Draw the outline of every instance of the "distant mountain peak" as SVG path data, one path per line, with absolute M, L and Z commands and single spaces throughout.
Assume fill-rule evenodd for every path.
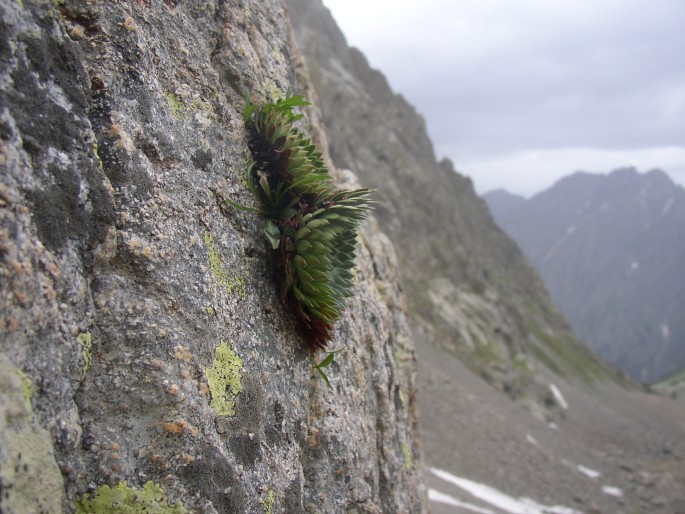
M 520 198 L 525 200 L 525 196 L 516 194 L 510 192 L 505 189 L 501 188 L 497 188 L 499 189 L 495 189 L 488 192 L 483 195 L 484 197 L 489 196 L 509 197 Z
M 641 174 L 635 167 L 625 167 L 603 174 L 576 172 L 559 180 L 549 189 L 512 207 L 512 197 L 501 193 L 490 193 L 484 196 L 497 223 L 514 239 L 540 272 L 554 300 L 568 318 L 579 337 L 604 358 L 638 380 L 652 382 L 685 366 L 685 278 L 682 273 L 685 263 L 685 190 L 658 168 Z M 664 326 L 668 327 L 668 337 L 664 337 Z

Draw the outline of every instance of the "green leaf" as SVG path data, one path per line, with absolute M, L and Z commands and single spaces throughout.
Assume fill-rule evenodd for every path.
M 342 349 L 339 349 L 328 352 L 326 356 L 321 362 L 317 364 L 313 364 L 313 368 L 316 369 L 320 376 L 324 381 L 329 389 L 332 389 L 329 379 L 325 372 L 322 369 L 329 366 L 333 363 L 335 355 L 336 354 L 342 351 Z
M 328 366 L 333 362 L 335 354 L 331 352 L 319 363 L 319 364 L 314 367 L 319 368 L 323 368 Z
M 303 240 L 299 242 L 298 241 L 297 248 L 299 253 L 303 253 L 307 252 L 312 248 L 312 244 L 309 241 Z
M 265 226 L 264 232 L 267 238 L 271 244 L 274 250 L 278 248 L 280 243 L 281 234 L 279 229 L 277 225 L 270 218 L 266 223 L 266 228 Z
M 307 283 L 312 282 L 315 280 L 314 279 L 306 270 L 302 269 L 298 269 L 298 276 L 301 281 Z
M 327 274 L 311 266 L 310 265 L 307 269 L 309 273 L 309 274 L 314 280 L 320 282 L 326 282 L 328 277 Z
M 259 214 L 263 214 L 263 210 L 255 208 L 244 206 L 233 201 L 229 199 L 226 199 L 226 202 L 233 207 L 238 209 L 242 211 L 255 213 Z
M 308 236 L 311 232 L 311 230 L 307 227 L 302 227 L 296 232 L 295 236 L 295 240 L 298 241 Z
M 306 268 L 307 264 L 307 262 L 302 256 L 298 255 L 296 255 L 293 260 L 293 263 L 296 268 Z
M 326 384 L 328 388 L 332 390 L 332 387 L 330 383 L 329 379 L 324 371 L 318 367 L 315 367 L 320 376 L 324 381 Z
M 343 350 L 341 349 L 337 349 L 339 350 L 335 350 L 328 352 L 327 356 L 319 363 L 315 365 L 313 366 L 318 369 L 328 367 L 334 360 L 334 358 L 336 354 L 341 352 Z
M 327 219 L 321 218 L 317 218 L 319 219 L 314 219 L 308 222 L 306 226 L 311 230 L 314 230 L 327 225 L 330 223 Z
M 264 174 L 260 176 L 260 182 L 259 180 L 260 185 L 266 196 L 269 201 L 272 201 L 272 195 L 270 187 L 267 178 L 265 174 Z

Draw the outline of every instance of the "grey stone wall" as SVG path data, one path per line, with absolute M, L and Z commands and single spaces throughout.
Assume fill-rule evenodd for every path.
M 245 91 L 256 100 L 290 85 L 309 91 L 284 9 L 278 1 L 104 1 L 0 0 L 0 368 L 0 479 L 2 512 L 88 512 L 119 505 L 142 509 L 160 505 L 174 512 L 419 512 L 426 509 L 417 432 L 414 347 L 407 325 L 393 247 L 371 218 L 360 231 L 356 290 L 330 349 L 342 349 L 328 371 L 332 390 L 317 377 L 293 319 L 279 303 L 272 277 L 273 262 L 259 217 L 227 207 L 226 197 L 247 205 L 253 201 L 240 178 L 249 155 L 241 118 Z M 316 138 L 326 148 L 315 105 L 310 113 Z

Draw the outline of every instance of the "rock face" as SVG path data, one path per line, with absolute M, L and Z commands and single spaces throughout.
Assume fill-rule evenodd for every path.
M 399 286 L 394 248 L 371 218 L 360 231 L 356 290 L 330 349 L 341 349 L 329 371 L 331 390 L 316 376 L 293 319 L 278 302 L 262 218 L 228 207 L 226 197 L 247 205 L 253 201 L 241 180 L 248 152 L 242 121 L 245 91 L 258 101 L 289 86 L 309 90 L 284 9 L 278 1 L 143 1 L 128 3 L 82 1 L 1 0 L 0 5 L 0 212 L 1 408 L 0 467 L 2 512 L 86 512 L 125 506 L 139 509 L 161 507 L 171 512 L 419 512 L 425 509 L 415 407 L 415 355 Z M 315 105 L 309 114 L 316 141 L 326 148 Z
M 354 169 L 364 186 L 378 189 L 378 206 L 376 212 L 382 228 L 391 238 L 397 250 L 410 309 L 410 317 L 417 341 L 435 345 L 456 355 L 500 390 L 536 409 L 555 404 L 546 385 L 541 382 L 540 372 L 545 369 L 588 380 L 607 376 L 607 372 L 574 337 L 562 316 L 552 305 L 541 280 L 511 239 L 495 225 L 485 204 L 475 193 L 470 179 L 458 174 L 449 160 L 437 161 L 422 118 L 402 97 L 393 93 L 382 74 L 372 69 L 358 50 L 349 48 L 329 12 L 318 0 L 287 0 L 295 32 L 306 59 L 306 65 L 320 100 L 324 123 L 329 135 L 330 155 L 337 166 Z
M 568 318 L 579 337 L 598 354 L 639 381 L 655 382 L 685 367 L 685 276 L 681 273 L 685 263 L 685 191 L 661 171 L 655 170 L 643 174 L 630 167 L 604 175 L 580 172 L 561 179 L 549 189 L 522 203 L 500 194 L 485 196 L 498 222 L 518 243 L 542 275 L 556 303 Z

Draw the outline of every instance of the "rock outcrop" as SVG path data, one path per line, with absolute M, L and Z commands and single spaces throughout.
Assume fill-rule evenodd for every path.
M 262 218 L 228 207 L 227 197 L 247 205 L 253 201 L 240 179 L 249 155 L 241 116 L 246 91 L 257 101 L 291 86 L 306 92 L 309 86 L 292 39 L 286 12 L 278 1 L 177 1 L 1 0 L 0 5 L 0 266 L 1 351 L 0 464 L 1 512 L 90 512 L 118 506 L 200 512 L 420 512 L 426 508 L 417 438 L 414 347 L 406 319 L 393 247 L 371 218 L 361 229 L 355 293 L 338 325 L 331 349 L 342 349 L 328 371 L 332 389 L 317 377 L 293 319 L 278 301 Z M 315 140 L 326 149 L 316 104 L 309 113 Z

